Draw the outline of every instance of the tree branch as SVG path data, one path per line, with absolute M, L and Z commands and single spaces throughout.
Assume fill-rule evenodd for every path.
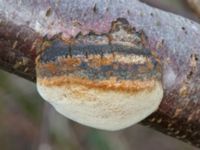
M 36 33 L 30 28 L 26 26 L 19 26 L 5 19 L 5 17 L 0 14 L 0 68 L 1 68 L 7 71 L 18 75 L 32 81 L 35 81 L 35 66 L 36 50 L 34 46 L 34 41 L 39 37 L 37 33 Z
M 123 3 L 119 0 L 104 1 L 104 0 L 82 0 L 54 1 L 48 0 L 42 2 L 38 0 L 31 1 L 1 0 L 0 3 L 0 67 L 12 73 L 17 74 L 31 81 L 35 81 L 35 59 L 38 52 L 45 48 L 46 39 L 50 40 L 59 34 L 59 40 L 67 40 L 72 37 L 76 37 L 77 33 L 85 35 L 91 32 L 101 35 L 110 31 L 113 22 L 120 18 L 124 18 L 128 21 L 130 25 L 138 31 L 143 31 L 148 40 L 145 45 L 157 54 L 162 64 L 163 70 L 163 79 L 164 97 L 158 110 L 153 114 L 141 123 L 152 127 L 164 133 L 190 143 L 200 148 L 200 70 L 200 26 L 196 23 L 176 15 L 153 8 L 135 0 L 132 1 L 124 0 Z

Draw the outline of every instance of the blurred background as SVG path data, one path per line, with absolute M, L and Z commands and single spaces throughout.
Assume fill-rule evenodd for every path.
M 146 149 L 155 150 L 200 150 L 196 148 L 146 127 L 140 125 L 136 125 L 122 131 L 116 132 L 108 132 L 85 127 L 67 119 L 55 111 L 53 107 L 45 102 L 37 93 L 35 84 L 18 77 L 2 71 L 0 69 L 0 150 L 148 150 Z M 190 7 L 186 1 L 187 0 L 142 0 L 145 2 L 153 6 L 161 8 L 187 17 L 199 22 L 200 20 L 196 8 Z

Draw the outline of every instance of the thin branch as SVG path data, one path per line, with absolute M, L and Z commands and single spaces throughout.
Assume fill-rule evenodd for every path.
M 56 35 L 62 32 L 60 40 L 65 40 L 71 37 L 75 38 L 77 34 L 87 34 L 91 32 L 101 35 L 110 31 L 112 22 L 120 18 L 124 18 L 128 21 L 130 25 L 138 31 L 143 31 L 148 40 L 145 46 L 156 52 L 163 66 L 163 78 L 164 98 L 158 110 L 152 115 L 143 121 L 143 124 L 150 126 L 164 133 L 193 144 L 200 148 L 200 70 L 200 25 L 188 19 L 150 7 L 142 3 L 135 0 L 124 0 L 122 3 L 121 0 L 112 0 L 108 1 L 98 0 L 79 0 L 57 1 L 53 2 L 49 0 L 42 2 L 38 0 L 34 1 L 19 1 L 15 0 L 11 3 L 7 0 L 0 0 L 0 64 L 1 68 L 33 81 L 35 80 L 35 61 L 37 49 L 41 49 L 42 45 L 45 43 L 44 36 L 50 39 Z
M 191 8 L 191 10 L 192 8 L 194 12 L 199 16 L 200 16 L 200 0 L 187 0 L 187 2 Z

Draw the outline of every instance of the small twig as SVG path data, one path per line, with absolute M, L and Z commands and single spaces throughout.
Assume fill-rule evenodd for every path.
M 197 15 L 200 16 L 200 0 L 187 0 L 187 1 L 189 5 L 193 10 L 195 12 L 196 12 Z

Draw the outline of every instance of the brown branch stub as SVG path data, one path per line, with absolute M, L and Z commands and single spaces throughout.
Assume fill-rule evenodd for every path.
M 199 78 L 200 74 L 200 38 L 200 26 L 193 22 L 184 18 L 152 8 L 135 0 L 131 1 L 127 0 L 123 3 L 118 0 L 111 0 L 109 4 L 99 0 L 93 0 L 89 1 L 85 0 L 69 1 L 65 6 L 65 2 L 58 4 L 56 0 L 50 6 L 40 1 L 35 1 L 34 5 L 29 5 L 29 1 L 23 1 L 21 5 L 22 9 L 16 10 L 15 6 L 18 2 L 9 3 L 5 0 L 1 0 L 0 5 L 0 64 L 1 68 L 19 75 L 33 81 L 35 78 L 35 61 L 37 49 L 41 50 L 49 46 L 48 42 L 42 36 L 52 37 L 61 33 L 59 40 L 74 38 L 79 34 L 86 35 L 91 32 L 99 35 L 104 34 L 109 32 L 112 26 L 112 22 L 116 21 L 119 18 L 125 18 L 136 31 L 143 31 L 148 40 L 144 45 L 154 51 L 158 56 L 162 64 L 163 70 L 163 85 L 165 93 L 162 103 L 157 111 L 150 117 L 143 121 L 143 123 L 151 126 L 167 134 L 190 143 L 198 147 L 200 147 L 200 88 L 200 82 Z M 37 9 L 31 8 L 35 6 L 41 6 Z M 26 14 L 32 14 L 30 16 Z

